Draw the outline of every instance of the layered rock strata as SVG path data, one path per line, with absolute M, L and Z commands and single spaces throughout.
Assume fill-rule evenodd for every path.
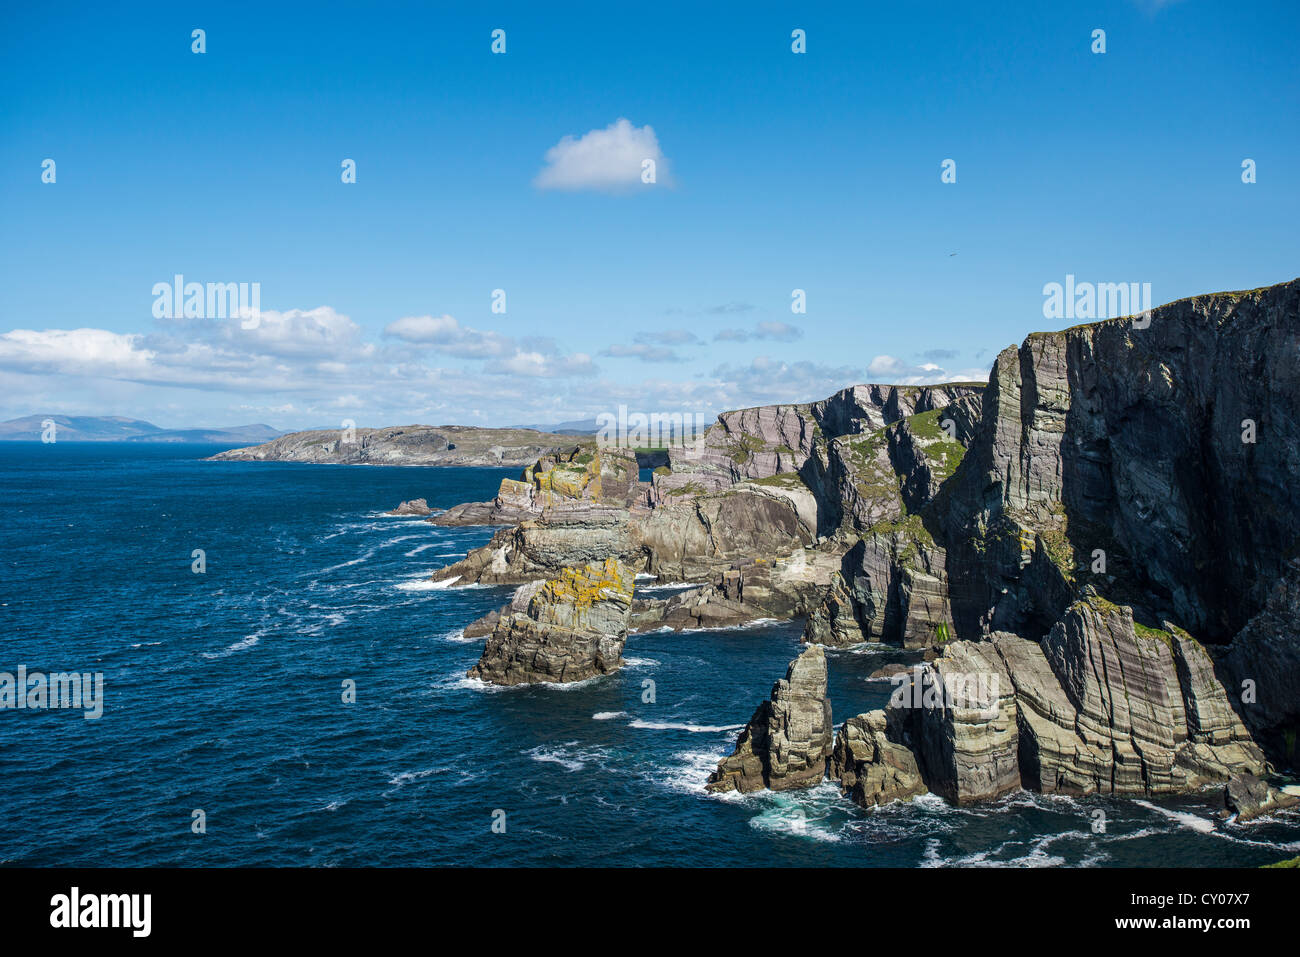
M 827 695 L 827 672 L 824 649 L 811 645 L 789 665 L 785 677 L 774 684 L 769 700 L 762 702 L 739 737 L 733 754 L 723 759 L 707 781 L 706 789 L 712 792 L 735 790 L 744 793 L 765 789 L 779 791 L 811 787 L 824 780 L 827 761 L 833 749 L 831 704 Z
M 622 652 L 627 635 L 627 624 L 634 588 L 634 572 L 614 558 L 602 562 L 564 569 L 558 577 L 532 583 L 518 590 L 510 607 L 500 616 L 486 642 L 480 661 L 467 673 L 469 677 L 500 685 L 548 682 L 562 683 L 578 681 L 615 672 L 623 663 Z

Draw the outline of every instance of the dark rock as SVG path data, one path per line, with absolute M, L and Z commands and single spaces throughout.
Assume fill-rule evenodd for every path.
M 828 759 L 833 749 L 831 705 L 827 695 L 827 672 L 824 651 L 820 646 L 810 646 L 790 664 L 786 676 L 774 684 L 770 699 L 761 704 L 740 736 L 733 754 L 722 760 L 707 782 L 706 789 L 712 792 L 734 790 L 747 793 L 765 788 L 776 791 L 812 787 L 824 778 Z
M 1244 822 L 1282 810 L 1300 806 L 1300 798 L 1271 787 L 1266 781 L 1252 775 L 1243 773 L 1232 776 L 1223 790 L 1226 812 L 1236 815 L 1238 822 Z

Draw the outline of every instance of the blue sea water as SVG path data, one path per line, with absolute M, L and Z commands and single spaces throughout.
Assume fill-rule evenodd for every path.
M 381 513 L 407 498 L 424 497 L 437 508 L 490 497 L 507 470 L 205 463 L 210 446 L 0 443 L 0 670 L 103 672 L 105 705 L 99 721 L 68 710 L 0 710 L 0 865 L 711 865 L 1255 865 L 1300 853 L 1300 815 L 1242 826 L 1216 821 L 1217 794 L 1160 801 L 1071 800 L 1020 793 L 989 806 L 957 809 L 934 797 L 866 812 L 825 786 L 800 795 L 705 796 L 704 779 L 799 648 L 799 624 L 629 637 L 622 673 L 573 686 L 492 689 L 464 678 L 482 644 L 460 638 L 462 626 L 509 599 L 506 588 L 433 589 L 424 577 L 489 539 L 492 529 L 450 529 Z M 883 663 L 908 659 L 894 648 L 829 652 L 836 721 L 885 702 L 891 685 L 866 678 Z M 193 550 L 205 550 L 206 573 L 192 572 Z M 343 703 L 343 682 L 356 682 L 356 703 Z M 206 834 L 190 830 L 197 809 L 206 815 Z M 491 828 L 497 811 L 504 812 L 505 834 Z

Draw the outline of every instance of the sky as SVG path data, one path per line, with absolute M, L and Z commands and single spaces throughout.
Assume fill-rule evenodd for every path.
M 1116 0 L 1107 3 L 693 4 L 160 4 L 10 5 L 0 42 L 0 419 L 38 413 L 130 415 L 169 428 L 265 423 L 281 429 L 421 423 L 501 426 L 587 419 L 614 411 L 706 414 L 760 404 L 817 400 L 851 384 L 985 380 L 996 353 L 1032 332 L 1076 324 L 1044 315 L 1047 283 L 1150 283 L 1152 302 L 1282 282 L 1300 275 L 1300 3 Z M 160 303 L 158 286 L 184 282 L 258 284 L 257 316 L 185 315 Z

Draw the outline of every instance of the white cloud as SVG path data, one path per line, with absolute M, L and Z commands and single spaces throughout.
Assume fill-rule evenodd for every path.
M 751 340 L 763 340 L 787 342 L 793 341 L 802 337 L 803 333 L 800 328 L 783 322 L 766 321 L 757 323 L 752 330 L 733 328 L 724 329 L 715 334 L 715 341 L 745 342 Z
M 521 351 L 508 358 L 494 360 L 484 366 L 484 372 L 506 375 L 522 376 L 532 378 L 554 378 L 578 375 L 593 375 L 598 371 L 588 354 L 576 353 L 570 356 L 547 355 L 536 351 Z
M 625 118 L 620 118 L 605 129 L 594 129 L 577 139 L 567 135 L 545 153 L 546 164 L 534 180 L 534 185 L 540 188 L 572 191 L 587 190 L 606 192 L 621 192 L 646 186 L 642 179 L 643 164 L 647 159 L 655 162 L 656 184 L 669 184 L 668 163 L 661 150 L 654 130 L 649 126 L 635 127 Z
M 404 317 L 388 324 L 384 330 L 386 334 L 414 344 L 428 345 L 445 354 L 467 358 L 487 358 L 509 356 L 517 350 L 512 339 L 493 332 L 484 332 L 463 326 L 452 316 L 445 314 L 441 316 Z
M 884 354 L 873 357 L 867 368 L 869 381 L 880 384 L 923 385 L 957 381 L 987 381 L 990 367 L 964 369 L 952 371 L 933 362 L 925 362 L 919 365 L 910 365 L 893 356 Z
M 680 356 L 671 348 L 643 343 L 638 343 L 633 345 L 615 344 L 608 347 L 600 352 L 601 356 L 637 358 L 645 362 L 677 362 L 682 361 Z

